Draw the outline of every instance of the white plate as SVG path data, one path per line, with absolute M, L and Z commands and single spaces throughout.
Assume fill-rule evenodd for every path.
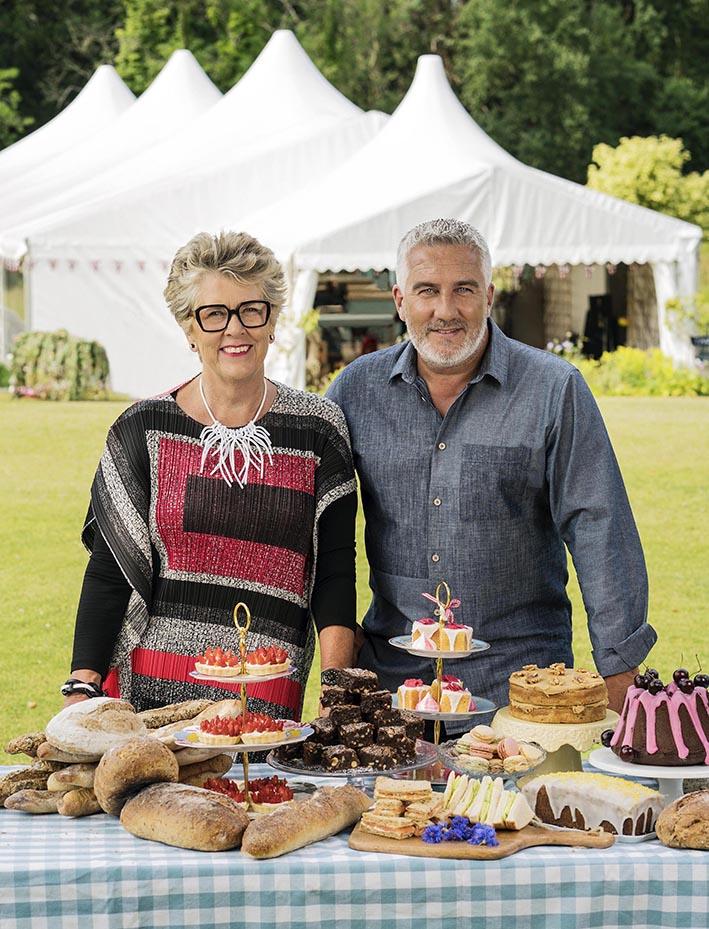
M 410 654 L 419 657 L 429 658 L 433 660 L 438 658 L 451 659 L 458 659 L 465 658 L 471 655 L 488 650 L 490 648 L 490 644 L 482 640 L 472 639 L 470 649 L 463 651 L 445 651 L 422 649 L 411 646 L 411 635 L 403 635 L 390 638 L 388 643 L 399 649 L 406 651 Z
M 602 748 L 592 751 L 588 759 L 593 766 L 601 770 L 631 778 L 646 779 L 657 779 L 670 780 L 692 778 L 709 778 L 709 766 L 705 765 L 672 766 L 648 765 L 623 761 L 609 748 Z
M 493 712 L 498 708 L 493 702 L 484 698 L 472 697 L 472 701 L 476 704 L 476 709 L 463 713 L 456 713 L 426 712 L 413 709 L 407 711 L 425 720 L 434 721 L 450 721 L 463 720 L 478 715 Z M 392 694 L 392 707 L 398 710 L 398 694 Z
M 175 737 L 175 744 L 184 747 L 211 749 L 216 749 L 226 752 L 237 752 L 242 753 L 246 752 L 267 751 L 285 745 L 300 742 L 312 735 L 314 730 L 311 726 L 306 726 L 293 722 L 293 729 L 299 731 L 296 736 L 276 742 L 254 744 L 250 743 L 234 743 L 223 745 L 216 745 L 188 740 L 187 736 L 192 733 L 200 733 L 199 727 L 189 727 L 178 732 Z
M 289 676 L 296 670 L 292 664 L 287 670 L 272 674 L 257 675 L 251 674 L 242 675 L 238 674 L 226 676 L 213 676 L 202 674 L 196 670 L 188 673 L 194 680 L 224 683 L 254 683 L 265 682 L 274 680 Z

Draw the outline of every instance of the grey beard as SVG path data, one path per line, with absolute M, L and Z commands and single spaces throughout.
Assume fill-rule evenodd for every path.
M 467 332 L 465 341 L 456 352 L 448 354 L 438 353 L 431 350 L 429 346 L 425 344 L 425 340 L 420 340 L 410 327 L 407 320 L 406 326 L 409 337 L 417 352 L 424 362 L 433 368 L 450 368 L 459 366 L 474 356 L 479 349 L 485 337 L 487 330 L 487 317 L 473 337 Z

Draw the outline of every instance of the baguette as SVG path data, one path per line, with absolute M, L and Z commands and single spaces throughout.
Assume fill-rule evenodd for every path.
M 152 730 L 177 722 L 191 720 L 197 715 L 210 707 L 215 702 L 207 699 L 194 699 L 146 710 L 136 714 L 147 729 Z
M 94 791 L 101 808 L 111 815 L 118 816 L 124 804 L 130 796 L 147 785 L 165 781 L 174 782 L 178 780 L 179 767 L 172 752 L 162 743 L 150 736 L 144 736 L 116 745 L 105 753 L 97 767 L 94 778 Z
M 31 757 L 36 757 L 39 745 L 46 741 L 45 732 L 33 732 L 12 739 L 5 745 L 5 752 L 12 755 L 17 754 L 25 754 Z
M 120 821 L 126 830 L 137 837 L 161 842 L 172 846 L 203 851 L 222 851 L 238 847 L 249 822 L 248 815 L 229 797 L 197 787 L 171 783 L 150 785 L 127 802 L 121 812 Z
M 76 789 L 71 789 L 58 796 L 57 805 L 57 811 L 60 815 L 77 818 L 102 812 L 101 808 L 93 791 L 87 788 L 78 788 Z
M 66 764 L 85 763 L 95 762 L 99 760 L 100 755 L 94 754 L 86 754 L 63 751 L 48 742 L 42 742 L 37 749 L 37 759 L 58 762 L 62 762 Z
M 354 824 L 371 805 L 370 799 L 360 790 L 350 785 L 338 787 L 324 787 L 307 799 L 290 803 L 284 809 L 280 809 L 251 823 L 246 830 L 242 843 L 242 851 L 251 857 L 260 859 L 276 857 L 333 835 Z
M 4 802 L 5 808 L 34 814 L 47 814 L 56 813 L 61 794 L 39 789 L 22 789 L 8 797 Z
M 69 790 L 75 788 L 92 788 L 96 769 L 96 765 L 84 763 L 82 764 L 75 764 L 67 766 L 60 770 L 50 774 L 47 783 L 47 789 L 51 791 L 57 790 L 62 791 Z
M 222 750 L 218 747 L 199 749 L 189 748 L 180 748 L 174 751 L 174 755 L 180 768 L 217 757 L 222 754 Z

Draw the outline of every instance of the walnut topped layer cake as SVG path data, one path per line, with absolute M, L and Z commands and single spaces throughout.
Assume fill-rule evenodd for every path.
M 563 663 L 556 663 L 547 668 L 540 668 L 532 663 L 511 674 L 509 681 L 510 714 L 518 718 L 543 723 L 553 723 L 572 724 L 599 721 L 605 719 L 608 703 L 607 689 L 603 679 L 598 673 L 582 669 L 567 668 Z

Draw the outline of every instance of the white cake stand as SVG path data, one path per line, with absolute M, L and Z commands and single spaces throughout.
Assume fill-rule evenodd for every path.
M 601 748 L 591 752 L 588 760 L 594 767 L 606 772 L 636 778 L 655 778 L 658 782 L 658 788 L 668 804 L 682 796 L 683 790 L 682 782 L 686 778 L 706 778 L 709 774 L 709 766 L 705 765 L 674 766 L 642 765 L 623 761 L 609 748 Z
M 618 714 L 611 710 L 607 710 L 605 718 L 597 722 L 573 724 L 551 724 L 519 719 L 511 714 L 509 706 L 499 709 L 492 721 L 491 726 L 498 733 L 504 736 L 510 736 L 521 741 L 536 742 L 548 753 L 545 761 L 534 771 L 534 775 L 563 771 L 582 771 L 581 752 L 587 751 L 599 742 L 601 733 L 605 730 L 614 728 L 619 718 Z

